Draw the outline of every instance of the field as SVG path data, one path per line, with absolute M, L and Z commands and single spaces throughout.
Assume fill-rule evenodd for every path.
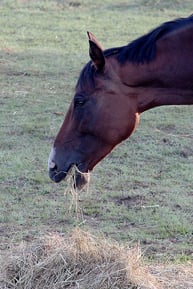
M 55 184 L 50 181 L 47 171 L 47 160 L 54 140 L 73 95 L 73 91 L 81 68 L 88 60 L 88 45 L 86 30 L 92 31 L 97 37 L 105 48 L 123 45 L 154 28 L 165 21 L 190 15 L 193 10 L 192 0 L 182 1 L 153 1 L 149 0 L 125 1 L 59 0 L 53 1 L 34 0 L 0 1 L 0 24 L 1 28 L 0 41 L 0 154 L 0 248 L 2 253 L 22 242 L 29 243 L 49 233 L 57 232 L 62 236 L 75 227 L 85 228 L 98 235 L 132 245 L 139 243 L 148 262 L 191 263 L 193 255 L 193 217 L 192 213 L 193 205 L 193 124 L 192 119 L 193 107 L 179 106 L 157 108 L 144 113 L 137 131 L 126 141 L 120 145 L 93 170 L 89 188 L 78 195 L 69 193 L 66 183 Z

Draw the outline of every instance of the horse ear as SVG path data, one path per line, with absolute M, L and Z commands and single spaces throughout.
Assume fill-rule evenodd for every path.
M 104 68 L 105 64 L 105 58 L 103 53 L 103 49 L 99 42 L 98 42 L 96 38 L 91 32 L 87 32 L 89 40 L 89 54 L 92 61 L 97 70 L 102 70 Z

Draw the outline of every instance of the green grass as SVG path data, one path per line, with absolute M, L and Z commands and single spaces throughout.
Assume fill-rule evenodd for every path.
M 7 249 L 12 244 L 24 240 L 28 241 L 53 230 L 64 233 L 74 226 L 85 226 L 96 233 L 131 243 L 140 242 L 149 258 L 187 260 L 191 258 L 192 244 L 193 151 L 192 142 L 193 136 L 192 107 L 162 107 L 142 114 L 140 125 L 136 133 L 129 139 L 116 148 L 113 153 L 97 166 L 92 174 L 89 192 L 80 193 L 77 209 L 70 196 L 64 196 L 66 183 L 52 184 L 47 173 L 47 160 L 55 136 L 63 120 L 63 116 L 54 112 L 66 112 L 69 105 L 80 69 L 88 59 L 88 45 L 86 35 L 87 30 L 92 31 L 97 37 L 105 48 L 122 45 L 143 34 L 163 22 L 174 18 L 191 14 L 193 6 L 192 1 L 155 1 L 148 0 L 128 1 L 85 1 L 42 1 L 10 1 L 0 2 L 0 24 L 1 28 L 0 43 L 0 167 L 0 201 L 1 205 L 0 219 L 1 249 Z

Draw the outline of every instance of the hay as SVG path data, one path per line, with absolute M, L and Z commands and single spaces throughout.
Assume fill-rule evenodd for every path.
M 188 262 L 185 264 L 167 264 L 151 265 L 150 268 L 149 268 L 153 275 L 155 275 L 157 278 L 162 283 L 164 288 L 167 289 L 193 289 L 193 266 L 192 262 Z
M 3 272 L 0 283 L 0 287 L 4 289 L 62 289 L 66 288 L 71 289 L 134 289 L 140 288 L 147 289 L 156 289 L 161 288 L 153 275 L 150 274 L 148 268 L 143 265 L 141 259 L 141 253 L 139 248 L 128 249 L 114 242 L 110 242 L 105 239 L 97 238 L 90 233 L 77 229 L 64 238 L 56 234 L 50 235 L 34 243 L 30 246 L 20 246 L 16 252 L 9 253 L 9 256 L 5 257 L 1 265 Z

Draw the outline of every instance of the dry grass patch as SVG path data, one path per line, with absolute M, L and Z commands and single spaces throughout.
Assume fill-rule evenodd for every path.
M 192 262 L 187 264 L 177 264 L 179 265 L 174 264 L 170 264 L 164 265 L 165 264 L 159 265 L 154 265 L 149 268 L 152 274 L 155 275 L 160 282 L 162 282 L 164 288 L 167 289 L 193 289 L 193 266 Z
M 29 246 L 22 245 L 10 254 L 4 257 L 0 265 L 3 269 L 0 283 L 0 287 L 6 289 L 20 288 L 31 289 L 44 289 L 42 288 L 57 289 L 67 288 L 72 289 L 105 289 L 109 288 L 116 289 L 125 289 L 148 288 L 156 289 L 161 288 L 160 284 L 156 279 L 149 271 L 148 267 L 143 264 L 141 257 L 141 253 L 139 248 L 135 248 L 129 249 L 117 243 L 108 241 L 94 236 L 87 232 L 77 229 L 65 237 L 55 234 L 47 236 Z

